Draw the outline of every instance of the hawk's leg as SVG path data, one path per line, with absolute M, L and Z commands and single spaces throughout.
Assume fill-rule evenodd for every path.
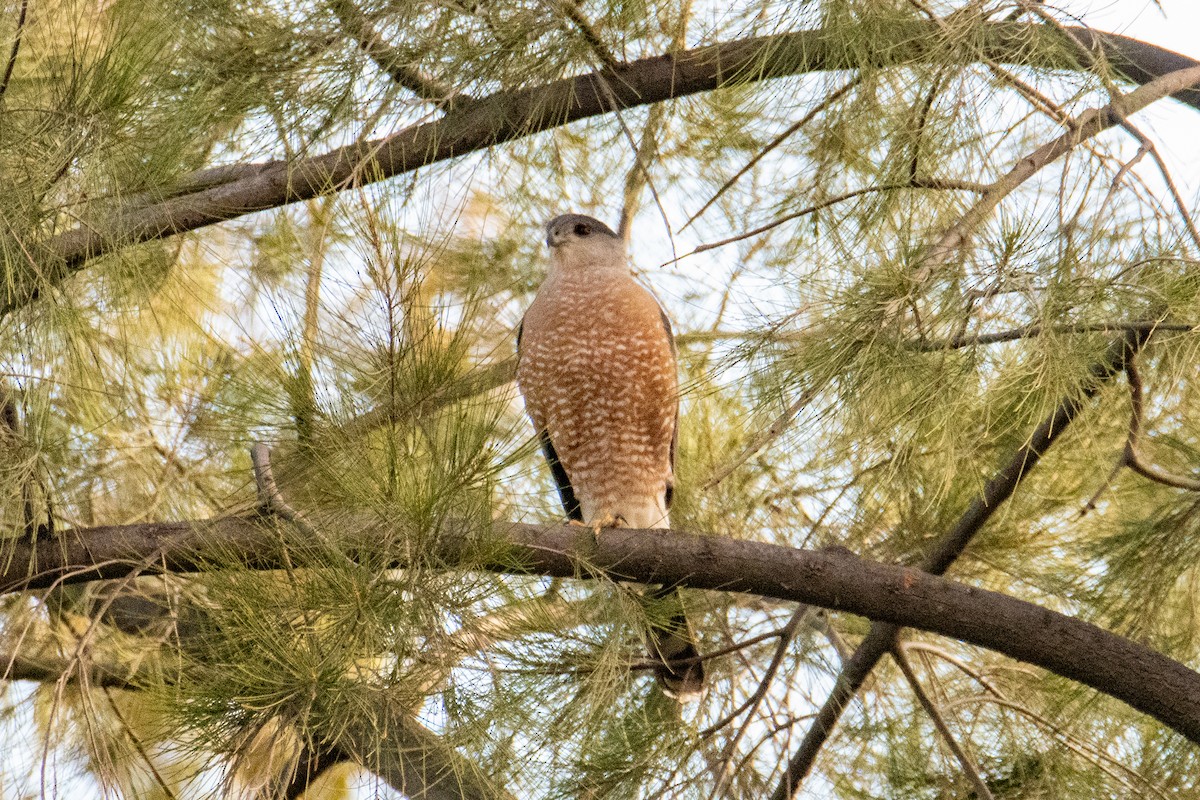
M 570 520 L 567 524 L 577 526 L 592 528 L 594 541 L 598 544 L 601 530 L 608 528 L 618 528 L 627 527 L 627 521 L 620 514 L 605 513 L 594 519 L 590 523 L 586 523 L 576 520 Z

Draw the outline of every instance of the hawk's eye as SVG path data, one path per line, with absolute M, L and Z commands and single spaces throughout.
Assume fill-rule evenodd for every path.
M 574 227 L 574 233 L 579 236 L 582 237 L 588 236 L 591 232 L 591 227 L 585 223 L 577 223 Z

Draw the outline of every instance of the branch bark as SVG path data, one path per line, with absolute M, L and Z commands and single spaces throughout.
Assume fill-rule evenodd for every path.
M 244 164 L 202 171 L 203 181 L 183 176 L 179 183 L 198 187 L 188 193 L 165 187 L 162 202 L 138 201 L 30 247 L 40 270 L 8 288 L 0 303 L 0 316 L 34 301 L 42 292 L 80 270 L 90 259 L 133 244 L 159 239 L 345 188 L 367 184 L 585 118 L 716 89 L 813 71 L 899 66 L 931 61 L 967 63 L 978 58 L 1045 69 L 1083 69 L 1078 51 L 1070 47 L 1032 47 L 1031 39 L 1061 39 L 1061 33 L 1047 25 L 1012 22 L 987 22 L 957 55 L 947 55 L 935 22 L 883 17 L 864 21 L 855 33 L 807 30 L 728 42 L 639 60 L 529 88 L 505 90 L 454 109 L 437 120 L 406 128 L 382 139 L 356 143 L 319 156 L 295 160 Z M 1147 83 L 1165 74 L 1200 65 L 1190 58 L 1126 37 L 1070 27 L 1080 43 L 1102 50 L 1108 63 L 1134 83 Z M 1200 110 L 1200 90 L 1183 89 L 1171 96 Z
M 844 550 L 808 551 L 764 543 L 669 531 L 607 530 L 597 543 L 591 531 L 573 526 L 540 526 L 498 521 L 489 531 L 450 521 L 421 548 L 422 565 L 445 569 L 462 569 L 575 578 L 606 576 L 611 579 L 745 593 L 858 614 L 888 625 L 919 628 L 984 647 L 1049 670 L 1122 700 L 1193 740 L 1200 743 L 1200 674 L 1146 647 L 1086 622 L 1001 594 L 949 581 L 913 568 L 867 562 Z M 156 523 L 71 530 L 54 541 L 13 543 L 0 575 L 0 592 L 6 593 L 141 573 L 203 571 L 235 563 L 257 569 L 281 569 L 285 559 L 278 534 L 258 518 L 229 517 L 197 522 Z M 410 542 L 401 523 L 381 523 L 378 515 L 310 514 L 316 525 L 341 532 L 339 542 L 348 554 L 372 552 L 393 541 L 397 552 Z M 399 552 L 391 554 L 394 568 L 412 565 Z M 300 562 L 300 552 L 292 550 L 290 560 Z

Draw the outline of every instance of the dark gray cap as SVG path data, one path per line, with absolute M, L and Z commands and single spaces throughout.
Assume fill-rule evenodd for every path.
M 593 235 L 603 235 L 615 239 L 619 238 L 615 232 L 602 222 L 590 216 L 579 214 L 565 214 L 552 219 L 546 226 L 547 235 L 546 239 L 547 245 L 553 246 L 554 240 L 562 241 L 572 235 L 582 237 Z

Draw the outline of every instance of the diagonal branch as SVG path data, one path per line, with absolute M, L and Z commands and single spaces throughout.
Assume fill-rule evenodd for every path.
M 987 483 L 982 491 L 952 529 L 945 534 L 921 560 L 920 569 L 936 575 L 942 575 L 958 557 L 1074 419 L 1083 406 L 1112 376 L 1123 370 L 1148 337 L 1148 333 L 1128 332 L 1110 346 L 1104 358 L 1092 367 L 1090 379 L 1079 390 L 1062 398 L 1056 408 L 1032 433 L 1029 439 Z M 792 796 L 812 767 L 818 754 L 836 726 L 841 715 L 881 658 L 894 647 L 900 627 L 888 622 L 875 622 L 867 635 L 841 671 L 829 696 L 789 763 L 773 796 L 773 800 L 786 800 Z
M 28 0 L 21 0 L 19 12 L 12 44 L 2 77 L 0 77 L 0 99 L 5 95 L 9 86 L 15 67 L 20 48 L 25 27 L 28 9 Z
M 930 718 L 939 734 L 958 761 L 964 773 L 974 788 L 976 797 L 982 800 L 994 800 L 994 797 L 980 773 L 978 766 L 954 736 L 939 709 L 921 685 L 902 646 L 898 642 L 892 652 L 892 656 L 922 707 Z
M 1128 434 L 1120 463 L 1147 479 L 1170 487 L 1200 492 L 1200 479 L 1174 474 L 1144 460 L 1139 452 L 1138 445 L 1144 415 L 1143 384 L 1134 358 L 1130 358 L 1124 366 L 1131 395 L 1131 414 Z
M 1166 164 L 1153 141 L 1121 113 L 1122 104 L 1120 91 L 1109 78 L 1103 59 L 1103 53 L 1099 53 L 1099 60 L 1091 51 L 1072 31 L 1064 26 L 1044 10 L 1039 8 L 1030 8 L 1032 12 L 1046 24 L 1060 31 L 1063 36 L 1080 54 L 1081 62 L 1090 65 L 1103 81 L 1108 93 L 1116 102 L 1110 104 L 1120 117 L 1119 122 L 1120 126 L 1140 143 L 1137 159 L 1148 152 L 1154 161 L 1190 236 L 1193 244 L 1200 249 L 1200 233 L 1186 205 Z
M 1066 132 L 1020 159 L 1007 173 L 999 178 L 927 251 L 912 279 L 915 284 L 922 284 L 966 246 L 977 230 L 1001 201 L 1043 168 L 1067 153 L 1079 144 L 1114 126 L 1119 125 L 1131 114 L 1162 98 L 1200 84 L 1200 64 L 1164 75 L 1124 96 L 1113 98 L 1106 106 L 1090 109 L 1078 117 Z
M 521 89 L 503 90 L 451 111 L 437 120 L 409 127 L 381 139 L 355 143 L 319 156 L 294 160 L 244 164 L 202 171 L 210 186 L 162 200 L 119 205 L 111 213 L 44 241 L 28 245 L 41 270 L 8 287 L 0 302 L 0 317 L 33 301 L 45 290 L 81 270 L 90 259 L 138 243 L 164 238 L 256 212 L 373 182 L 590 117 L 730 86 L 816 71 L 895 66 L 932 61 L 965 63 L 981 58 L 1045 69 L 1081 69 L 1078 54 L 1055 48 L 1031 47 L 1031 39 L 1060 36 L 1053 28 L 1037 24 L 998 22 L 982 24 L 967 50 L 947 56 L 933 22 L 887 18 L 863 20 L 857 33 L 808 30 L 733 41 L 625 63 L 596 72 Z M 1103 49 L 1110 64 L 1134 82 L 1148 83 L 1165 74 L 1200 65 L 1192 59 L 1130 38 L 1078 29 L 1079 40 Z M 1200 92 L 1181 86 L 1171 96 L 1200 109 Z M 198 183 L 186 175 L 181 185 Z
M 330 7 L 342 25 L 363 51 L 375 64 L 397 84 L 406 88 L 419 98 L 438 103 L 445 103 L 448 108 L 467 102 L 473 99 L 410 65 L 400 51 L 388 44 L 373 26 L 367 16 L 349 0 L 332 0 Z
M 564 15 L 578 31 L 602 65 L 610 70 L 619 69 L 621 63 L 616 57 L 584 14 L 576 0 L 558 0 L 557 4 Z

